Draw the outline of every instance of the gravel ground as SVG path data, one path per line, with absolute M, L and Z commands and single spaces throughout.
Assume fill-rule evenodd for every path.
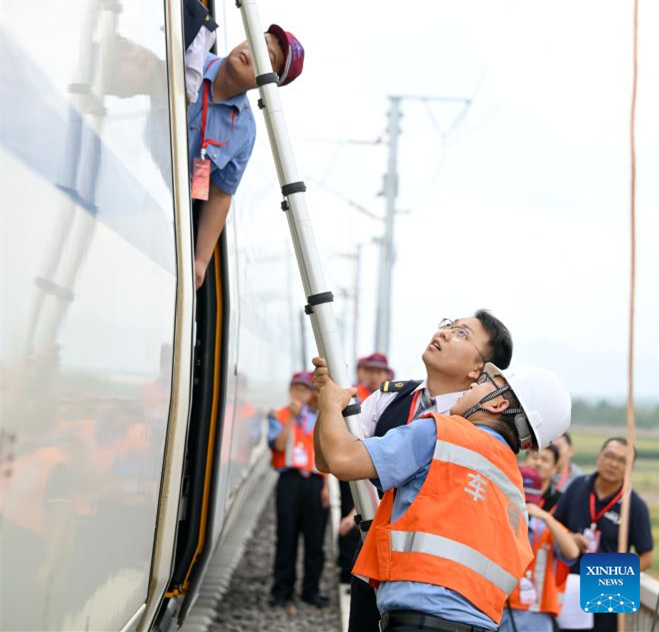
M 275 544 L 275 519 L 274 498 L 267 503 L 252 537 L 247 545 L 243 559 L 234 572 L 229 588 L 216 610 L 215 622 L 210 629 L 214 632 L 340 632 L 340 615 L 338 599 L 338 579 L 332 551 L 329 527 L 325 544 L 326 560 L 325 567 L 321 581 L 320 592 L 328 596 L 330 600 L 328 607 L 320 609 L 302 602 L 297 596 L 294 602 L 294 611 L 287 611 L 283 608 L 271 608 L 268 604 L 271 586 Z M 298 553 L 298 595 L 303 575 L 301 563 L 303 559 L 303 548 L 301 544 Z

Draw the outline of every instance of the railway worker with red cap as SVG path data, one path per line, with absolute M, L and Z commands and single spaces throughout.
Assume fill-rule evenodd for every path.
M 339 526 L 338 549 L 339 549 L 338 562 L 341 583 L 350 583 L 352 565 L 360 543 L 360 537 L 355 524 L 356 511 L 348 483 L 340 481 L 341 509 L 341 520 Z M 358 359 L 356 369 L 357 382 L 355 386 L 357 390 L 356 395 L 360 402 L 364 401 L 386 381 L 393 378 L 393 370 L 389 367 L 387 355 L 375 352 L 370 355 Z
M 528 539 L 527 514 L 522 482 L 515 456 L 520 449 L 540 449 L 566 430 L 570 422 L 571 400 L 567 388 L 556 374 L 537 366 L 521 366 L 504 372 L 491 363 L 486 363 L 480 376 L 452 407 L 450 416 L 431 413 L 387 432 L 385 436 L 358 440 L 350 434 L 341 415 L 355 389 L 343 389 L 330 380 L 324 359 L 315 358 L 315 379 L 319 392 L 319 416 L 315 433 L 317 467 L 344 480 L 377 479 L 385 492 L 353 571 L 377 586 L 377 602 L 381 615 L 381 631 L 411 632 L 429 629 L 448 632 L 475 632 L 497 629 L 506 600 L 523 576 L 533 557 Z
M 425 380 L 386 382 L 363 402 L 359 421 L 364 437 L 383 436 L 391 429 L 403 425 L 428 412 L 447 414 L 453 405 L 479 376 L 486 362 L 492 362 L 498 367 L 507 368 L 511 361 L 513 345 L 509 330 L 502 322 L 487 310 L 480 309 L 472 316 L 451 320 L 446 318 L 441 321 L 421 356 L 426 369 Z M 351 585 L 349 632 L 378 632 L 379 613 L 373 588 L 353 575 Z M 362 531 L 366 528 L 367 524 L 361 524 Z
M 570 532 L 540 505 L 543 499 L 543 480 L 540 472 L 529 466 L 521 466 L 520 471 L 522 477 L 529 516 L 528 535 L 534 557 L 509 599 L 499 627 L 499 632 L 554 632 L 554 619 L 560 612 L 562 591 L 557 578 L 560 562 L 568 566 L 573 565 L 579 554 L 579 549 Z
M 326 606 L 328 599 L 319 593 L 319 583 L 324 563 L 323 543 L 329 503 L 328 477 L 318 472 L 314 463 L 313 431 L 317 416 L 310 406 L 315 389 L 312 374 L 308 372 L 298 372 L 293 375 L 290 384 L 290 404 L 270 415 L 268 437 L 272 453 L 272 465 L 279 473 L 276 494 L 277 537 L 274 567 L 274 582 L 271 593 L 270 605 L 291 607 L 296 576 L 296 562 L 299 534 L 304 534 L 304 575 L 302 591 L 302 600 L 318 607 Z
M 385 354 L 375 352 L 370 355 L 358 359 L 356 370 L 357 376 L 357 396 L 361 402 L 365 401 L 367 397 L 380 388 L 381 384 L 390 378 L 392 371 L 388 364 L 388 360 Z
M 200 97 L 188 108 L 189 156 L 193 199 L 204 200 L 198 224 L 195 253 L 195 279 L 197 289 L 203 284 L 207 267 L 224 226 L 231 204 L 252 152 L 256 133 L 255 123 L 246 92 L 257 87 L 254 69 L 247 41 L 235 47 L 225 59 L 209 53 L 204 66 Z M 286 86 L 302 73 L 305 50 L 294 35 L 273 24 L 266 30 L 265 37 L 273 71 L 279 76 L 278 86 Z

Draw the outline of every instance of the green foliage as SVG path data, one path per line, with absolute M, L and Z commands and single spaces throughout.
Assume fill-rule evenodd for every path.
M 624 427 L 626 420 L 626 405 L 608 402 L 604 400 L 594 403 L 579 399 L 574 399 L 572 406 L 572 423 L 579 425 Z M 638 428 L 659 428 L 659 404 L 652 405 L 636 405 L 635 410 L 635 423 Z

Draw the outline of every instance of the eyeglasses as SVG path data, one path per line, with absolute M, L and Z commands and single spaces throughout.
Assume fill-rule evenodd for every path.
M 456 324 L 453 320 L 447 318 L 443 318 L 438 325 L 438 330 L 443 331 L 450 331 L 454 339 L 460 341 L 469 341 L 476 350 L 484 364 L 487 362 L 481 351 L 471 338 L 472 336 L 471 332 L 466 328 Z
M 479 376 L 476 381 L 477 384 L 486 384 L 487 382 L 491 383 L 496 390 L 501 387 L 495 382 L 494 377 L 489 374 L 486 370 L 483 370 Z
M 605 452 L 601 454 L 602 459 L 607 461 L 620 467 L 626 467 L 626 462 L 627 462 L 625 457 L 620 457 L 610 452 Z

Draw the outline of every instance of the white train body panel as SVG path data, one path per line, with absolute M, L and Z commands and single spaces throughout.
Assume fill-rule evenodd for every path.
M 0 431 L 0 559 L 2 604 L 0 630 L 120 630 L 149 604 L 151 618 L 161 597 L 173 554 L 179 490 L 188 405 L 192 328 L 192 249 L 180 236 L 189 233 L 189 207 L 172 174 L 173 148 L 187 140 L 172 137 L 170 70 L 167 65 L 165 10 L 172 4 L 148 0 L 120 3 L 74 0 L 56 3 L 8 1 L 2 5 L 1 42 L 1 275 L 0 385 L 2 394 L 2 427 Z M 226 251 L 229 332 L 225 344 L 225 403 L 220 430 L 211 517 L 213 546 L 219 541 L 223 522 L 254 461 L 266 455 L 266 411 L 285 404 L 287 380 L 292 370 L 298 317 L 292 308 L 291 284 L 299 284 L 291 259 L 285 219 L 277 208 L 279 198 L 273 169 L 248 171 L 227 224 Z M 258 164 L 266 164 L 267 138 L 259 117 Z M 178 447 L 171 443 L 175 421 Z M 241 192 L 256 187 L 260 196 Z M 240 32 L 228 36 L 239 42 Z

